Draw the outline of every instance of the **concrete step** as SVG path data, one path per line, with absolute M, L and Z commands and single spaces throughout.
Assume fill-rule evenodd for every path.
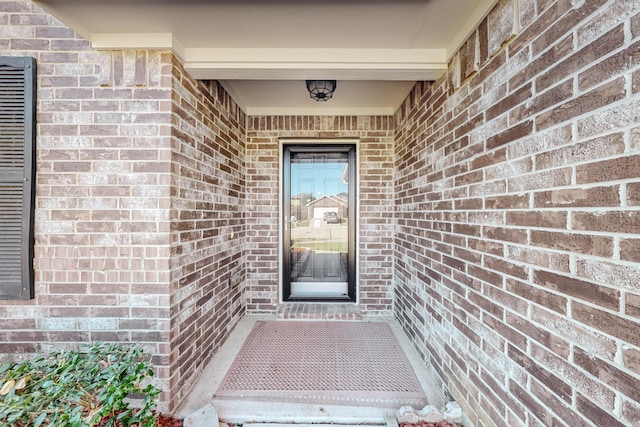
M 310 425 L 314 427 L 327 426 L 333 427 L 342 426 L 387 426 L 390 418 L 396 419 L 393 415 L 394 410 L 387 408 L 345 406 L 337 405 L 299 404 L 276 402 L 244 401 L 228 401 L 216 399 L 214 404 L 220 419 L 223 423 L 257 427 L 274 427 L 278 425 L 284 425 L 290 427 L 298 427 Z
M 291 423 L 287 424 L 277 423 L 247 423 L 242 426 L 245 427 L 355 427 L 353 426 L 362 427 L 381 427 L 381 424 L 334 424 L 330 423 L 324 424 L 309 424 Z

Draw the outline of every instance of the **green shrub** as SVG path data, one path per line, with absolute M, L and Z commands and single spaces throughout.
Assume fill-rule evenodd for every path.
M 143 385 L 143 381 L 153 375 L 149 359 L 139 347 L 104 343 L 93 343 L 83 346 L 77 351 L 63 351 L 17 363 L 8 363 L 0 367 L 0 424 L 20 426 L 51 426 L 80 427 L 97 425 L 105 418 L 104 426 L 129 426 L 152 427 L 156 425 L 153 409 L 160 390 L 151 384 Z M 140 409 L 129 408 L 129 403 L 124 399 L 134 395 L 141 398 Z

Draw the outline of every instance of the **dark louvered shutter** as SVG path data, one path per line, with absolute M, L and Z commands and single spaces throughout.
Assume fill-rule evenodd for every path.
M 36 64 L 34 59 L 29 57 L 0 57 L 0 299 L 28 299 L 34 297 L 33 258 L 33 226 L 35 171 L 35 118 Z

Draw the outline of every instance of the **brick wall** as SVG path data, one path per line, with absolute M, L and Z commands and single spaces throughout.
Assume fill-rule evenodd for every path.
M 157 52 L 98 52 L 91 50 L 88 43 L 29 1 L 0 1 L 0 55 L 15 56 L 28 55 L 36 58 L 38 66 L 36 223 L 35 228 L 35 261 L 36 299 L 29 301 L 0 302 L 0 353 L 14 357 L 66 347 L 75 347 L 78 343 L 97 340 L 139 343 L 155 356 L 159 385 L 166 386 L 167 363 L 161 355 L 166 354 L 169 331 L 169 289 L 170 115 L 171 88 L 164 80 L 170 77 L 170 55 Z
M 173 79 L 172 129 L 171 236 L 171 353 L 170 358 L 171 372 L 172 408 L 191 391 L 193 384 L 244 313 L 240 298 L 244 277 L 245 218 L 244 209 L 244 115 L 218 83 L 195 81 L 186 73 L 178 60 L 173 61 Z
M 397 230 L 395 252 L 396 316 L 442 382 L 443 388 L 461 403 L 476 426 L 640 425 L 640 280 L 639 233 L 640 146 L 638 127 L 640 120 L 640 3 L 632 1 L 548 1 L 502 0 L 451 60 L 449 71 L 439 82 L 417 84 L 396 117 L 399 129 L 396 140 L 396 202 Z
M 640 341 L 639 189 L 640 7 L 633 1 L 502 0 L 452 60 L 448 74 L 438 82 L 417 84 L 395 117 L 253 117 L 246 120 L 228 95 L 215 83 L 193 81 L 169 53 L 140 51 L 100 52 L 29 1 L 0 0 L 0 55 L 33 55 L 38 61 L 38 130 L 35 255 L 36 299 L 24 302 L 0 301 L 0 355 L 15 357 L 98 340 L 141 343 L 153 356 L 164 409 L 174 408 L 243 312 L 272 312 L 278 302 L 279 143 L 282 138 L 355 138 L 360 140 L 360 300 L 364 313 L 395 313 L 442 383 L 478 425 L 631 425 L 640 423 Z
M 170 143 L 169 134 L 171 89 L 163 81 L 170 56 L 159 52 L 119 52 L 103 53 L 92 51 L 88 43 L 28 1 L 0 1 L 0 54 L 11 56 L 27 55 L 36 57 L 38 65 L 36 225 L 35 240 L 36 297 L 33 301 L 0 302 L 0 353 L 13 356 L 75 346 L 80 342 L 100 340 L 139 343 L 154 355 L 160 386 L 166 386 L 167 364 L 161 356 L 166 350 L 169 328 L 169 257 Z
M 243 164 L 241 158 L 245 117 L 217 84 L 192 81 L 170 53 L 146 51 L 93 51 L 89 43 L 29 1 L 0 1 L 0 55 L 35 57 L 38 65 L 37 166 L 35 248 L 36 298 L 30 301 L 0 301 L 0 358 L 13 358 L 69 347 L 94 340 L 140 343 L 153 357 L 158 385 L 165 390 L 160 399 L 164 411 L 174 409 L 188 389 L 187 384 L 197 376 L 241 316 L 240 291 L 243 280 Z
M 358 196 L 360 201 L 359 222 L 359 298 L 362 312 L 368 314 L 391 314 L 393 295 L 391 286 L 393 246 L 393 159 L 394 123 L 393 117 L 361 117 L 280 116 L 276 117 L 250 117 L 248 121 L 246 157 L 247 177 L 246 207 L 247 223 L 247 275 L 245 295 L 247 312 L 274 312 L 279 300 L 279 278 L 278 274 L 280 229 L 278 221 L 280 187 L 279 154 L 281 139 L 309 138 L 324 139 L 350 138 L 359 140 L 360 170 Z

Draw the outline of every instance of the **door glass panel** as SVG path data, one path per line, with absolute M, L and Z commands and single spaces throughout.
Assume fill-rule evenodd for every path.
M 347 297 L 349 276 L 349 212 L 350 206 L 349 181 L 349 152 L 291 152 L 288 166 L 290 170 L 289 212 L 288 243 L 290 256 L 289 269 L 290 293 L 292 297 Z

